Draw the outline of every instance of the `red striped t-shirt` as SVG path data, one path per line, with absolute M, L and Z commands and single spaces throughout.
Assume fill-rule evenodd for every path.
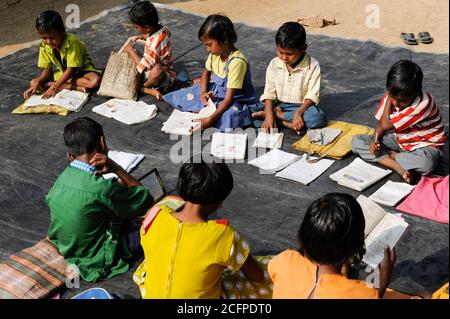
M 137 66 L 139 73 L 141 73 L 146 70 L 151 70 L 155 64 L 161 64 L 164 70 L 169 74 L 171 78 L 175 78 L 176 75 L 172 68 L 173 64 L 172 55 L 171 40 L 171 32 L 165 25 L 161 29 L 149 36 L 146 40 L 144 54 L 140 62 Z
M 431 94 L 423 91 L 421 96 L 414 100 L 411 105 L 403 109 L 392 108 L 390 116 L 390 120 L 394 126 L 394 130 L 397 141 L 401 148 L 406 151 L 413 151 L 417 149 L 429 146 L 439 147 L 444 145 L 446 139 L 442 116 L 440 111 Z M 381 120 L 389 95 L 385 94 L 374 116 L 379 120 Z

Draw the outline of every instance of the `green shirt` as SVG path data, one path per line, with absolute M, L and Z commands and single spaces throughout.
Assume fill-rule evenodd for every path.
M 43 41 L 40 44 L 38 64 L 38 68 L 51 68 L 55 64 L 54 77 L 55 81 L 59 79 L 68 67 L 76 68 L 79 71 L 95 72 L 100 74 L 102 72 L 95 68 L 87 51 L 85 44 L 73 34 L 66 32 L 64 36 L 63 41 L 59 49 L 61 61 L 57 58 L 53 49 Z
M 147 189 L 142 186 L 133 187 L 129 188 L 119 183 L 114 179 L 107 180 L 103 178 L 69 166 L 60 175 L 46 197 L 47 203 L 50 209 L 51 223 L 48 233 L 49 238 L 53 242 L 69 264 L 76 264 L 79 268 L 81 277 L 85 280 L 91 282 L 108 278 L 126 272 L 130 266 L 123 260 L 131 256 L 124 237 L 120 232 L 120 220 L 124 217 L 132 218 L 138 216 L 143 216 L 150 207 L 152 200 Z

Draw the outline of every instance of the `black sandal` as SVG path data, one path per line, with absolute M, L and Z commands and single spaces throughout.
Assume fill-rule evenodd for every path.
M 423 44 L 429 44 L 433 42 L 433 38 L 431 37 L 430 33 L 425 31 L 426 32 L 419 32 L 418 34 L 419 42 Z
M 401 33 L 401 35 L 400 36 L 404 43 L 408 45 L 417 45 L 418 43 L 418 42 L 413 33 Z

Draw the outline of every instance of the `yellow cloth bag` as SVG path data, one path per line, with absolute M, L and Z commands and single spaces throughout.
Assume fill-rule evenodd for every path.
M 63 116 L 66 116 L 71 112 L 63 107 L 51 105 L 50 106 L 46 105 L 38 106 L 27 108 L 25 108 L 23 104 L 22 104 L 11 112 L 11 113 L 16 114 L 55 114 Z
M 351 152 L 351 143 L 353 136 L 361 134 L 373 134 L 374 130 L 366 126 L 340 121 L 329 121 L 327 125 L 328 128 L 341 129 L 342 133 L 330 144 L 324 146 L 316 145 L 310 142 L 306 133 L 299 141 L 292 144 L 294 149 L 313 155 L 314 154 L 323 157 L 327 157 L 339 160 Z
M 449 283 L 446 283 L 446 284 L 435 292 L 433 293 L 432 298 L 433 299 L 449 299 Z

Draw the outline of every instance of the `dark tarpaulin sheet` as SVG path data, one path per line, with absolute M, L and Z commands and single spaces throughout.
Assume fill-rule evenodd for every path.
M 35 45 L 0 60 L 0 164 L 0 260 L 7 259 L 10 254 L 33 244 L 45 236 L 50 222 L 49 211 L 44 199 L 58 175 L 67 165 L 62 137 L 63 127 L 70 121 L 81 116 L 89 116 L 103 125 L 108 145 L 112 149 L 146 154 L 146 158 L 132 174 L 138 177 L 156 166 L 171 189 L 175 186 L 180 163 L 171 162 L 169 156 L 171 148 L 178 141 L 159 131 L 172 110 L 165 102 L 156 102 L 150 97 L 142 97 L 144 101 L 157 104 L 160 112 L 157 117 L 143 124 L 129 126 L 93 113 L 92 108 L 107 99 L 94 95 L 79 113 L 72 113 L 66 117 L 54 115 L 15 115 L 10 112 L 23 101 L 22 94 L 31 78 L 37 75 L 38 46 Z M 424 72 L 424 87 L 433 94 L 443 114 L 448 134 L 448 106 L 449 102 L 448 55 L 417 53 L 401 48 L 390 48 L 374 43 L 340 39 L 317 35 L 308 35 L 308 52 L 321 63 L 322 78 L 321 106 L 329 118 L 375 126 L 373 115 L 384 90 L 385 78 L 390 66 L 399 59 L 411 59 L 420 65 Z M 240 163 L 229 164 L 235 179 L 234 190 L 214 218 L 227 218 L 235 228 L 250 241 L 253 255 L 276 254 L 288 248 L 296 248 L 296 234 L 307 207 L 314 200 L 330 192 L 348 192 L 358 197 L 359 193 L 337 185 L 329 179 L 329 175 L 350 163 L 356 157 L 352 155 L 334 164 L 325 174 L 308 186 L 279 180 L 270 175 L 261 175 L 255 167 Z M 448 280 L 448 226 L 407 215 L 403 215 L 410 226 L 397 246 L 398 258 L 390 287 L 406 292 L 433 291 Z M 86 42 L 96 67 L 104 68 L 111 51 L 117 51 L 128 37 L 134 33 L 130 26 L 126 8 L 84 25 L 73 32 Z M 208 54 L 197 39 L 197 32 L 204 18 L 178 11 L 159 8 L 160 16 L 173 32 L 173 49 L 176 70 L 191 69 L 196 65 L 202 66 Z M 238 36 L 237 47 L 242 48 L 250 59 L 253 83 L 259 95 L 263 91 L 266 67 L 276 53 L 274 39 L 276 31 L 236 24 Z M 81 288 L 67 291 L 62 297 L 68 298 L 90 287 L 100 286 L 122 297 L 139 297 L 139 291 L 132 282 L 132 270 L 125 274 L 103 282 L 93 284 L 82 282 Z M 448 142 L 445 147 L 445 157 L 434 173 L 448 175 Z M 284 131 L 286 135 L 283 150 L 296 153 L 291 145 L 297 138 L 292 132 Z M 399 177 L 393 174 L 361 193 L 369 196 L 389 179 L 400 181 Z M 364 279 L 367 275 L 362 266 L 354 275 Z

